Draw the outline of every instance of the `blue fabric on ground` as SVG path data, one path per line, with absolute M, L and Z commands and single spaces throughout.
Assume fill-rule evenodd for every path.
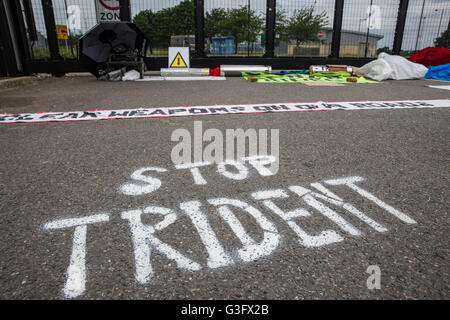
M 283 71 L 285 70 L 274 73 L 277 75 L 296 74 L 309 74 L 309 70 L 305 70 L 289 71 Z
M 425 76 L 426 79 L 434 79 L 439 80 L 450 81 L 450 63 L 446 64 L 437 66 L 429 66 L 429 70 Z

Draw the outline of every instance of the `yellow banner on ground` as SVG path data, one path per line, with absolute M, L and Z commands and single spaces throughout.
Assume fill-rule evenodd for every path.
M 326 75 L 328 76 L 320 75 L 296 74 L 286 74 L 282 75 L 272 74 L 260 72 L 242 72 L 242 75 L 247 81 L 249 77 L 257 78 L 259 83 L 293 83 L 297 82 L 301 83 L 310 82 L 322 82 L 345 83 L 379 83 L 379 82 L 366 79 L 363 77 L 353 77 L 357 79 L 357 82 L 347 82 L 347 77 L 340 75 Z

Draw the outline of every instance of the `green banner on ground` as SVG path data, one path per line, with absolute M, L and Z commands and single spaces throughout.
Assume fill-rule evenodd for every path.
M 334 75 L 315 75 L 311 76 L 307 74 L 291 74 L 279 75 L 260 72 L 242 72 L 242 75 L 247 81 L 249 77 L 257 78 L 259 83 L 293 83 L 297 82 L 301 83 L 310 82 L 322 82 L 345 83 L 352 83 L 347 81 L 346 77 L 338 74 Z M 379 82 L 366 79 L 363 77 L 354 77 L 358 79 L 356 83 L 379 83 Z

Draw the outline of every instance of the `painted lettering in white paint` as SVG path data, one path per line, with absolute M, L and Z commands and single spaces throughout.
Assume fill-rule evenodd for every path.
M 258 156 L 245 157 L 242 159 L 249 162 L 258 172 L 261 176 L 270 176 L 274 175 L 278 172 L 279 160 L 278 156 L 270 155 L 256 155 Z
M 151 252 L 152 248 L 157 251 L 163 254 L 170 260 L 174 260 L 179 268 L 194 271 L 200 270 L 201 266 L 197 263 L 186 257 L 170 246 L 157 238 L 154 233 L 165 228 L 174 222 L 177 218 L 176 214 L 171 210 L 166 208 L 154 206 L 150 206 L 142 210 L 132 210 L 121 213 L 122 219 L 128 220 L 132 235 L 134 250 L 136 273 L 136 280 L 143 285 L 149 282 L 153 275 L 153 270 L 151 264 Z M 158 214 L 164 217 L 162 221 L 155 225 L 144 225 L 141 219 L 143 214 Z
M 367 224 L 374 229 L 379 232 L 385 232 L 388 230 L 384 226 L 377 222 L 360 211 L 352 205 L 348 203 L 346 203 L 340 198 L 329 190 L 326 187 L 319 183 L 314 183 L 310 185 L 324 193 L 325 195 L 313 192 L 305 188 L 303 188 L 305 192 L 308 191 L 308 194 L 316 198 L 318 198 L 339 207 L 341 207 L 347 211 Z
M 345 185 L 359 194 L 364 197 L 373 202 L 407 224 L 413 224 L 418 223 L 414 219 L 387 204 L 372 194 L 358 186 L 355 183 L 364 181 L 365 179 L 363 177 L 359 177 L 355 176 L 356 177 L 349 177 L 338 179 L 334 179 L 326 180 L 325 183 L 332 185 Z
M 208 256 L 206 264 L 207 268 L 217 268 L 230 266 L 240 261 L 251 262 L 270 255 L 278 248 L 281 236 L 275 224 L 257 208 L 242 200 L 219 197 L 206 200 L 215 207 L 221 221 L 226 223 L 242 244 L 237 250 L 238 259 L 233 259 L 231 253 L 227 252 L 219 239 L 208 218 L 208 212 L 203 210 L 201 200 L 182 201 L 179 206 L 181 213 L 188 217 L 199 235 Z M 303 204 L 314 209 L 333 222 L 345 233 L 359 237 L 363 233 L 327 205 L 340 209 L 345 213 L 350 214 L 364 222 L 378 232 L 386 232 L 387 228 L 353 206 L 319 182 L 309 184 L 315 190 L 296 185 L 281 189 L 270 189 L 251 193 L 252 198 L 260 203 L 272 213 L 280 217 L 294 232 L 298 238 L 298 244 L 308 248 L 319 247 L 344 241 L 343 236 L 334 230 L 328 229 L 312 234 L 301 227 L 299 220 L 312 216 L 312 212 L 302 207 L 291 210 L 283 209 L 282 201 L 289 198 L 291 191 L 301 200 Z M 136 279 L 140 284 L 148 284 L 154 275 L 151 262 L 151 255 L 154 250 L 175 261 L 178 267 L 190 271 L 202 270 L 201 264 L 186 256 L 170 245 L 161 241 L 155 234 L 176 223 L 178 216 L 176 212 L 168 208 L 152 205 L 142 209 L 128 210 L 121 213 L 122 219 L 127 220 L 130 228 L 134 251 Z M 59 219 L 45 224 L 43 229 L 50 230 L 66 228 L 74 228 L 72 253 L 63 292 L 66 297 L 73 298 L 85 293 L 86 284 L 86 247 L 87 225 L 96 223 L 109 221 L 110 215 L 102 213 L 84 217 Z M 218 173 L 232 180 L 245 180 L 249 175 L 249 169 L 243 161 L 247 161 L 262 177 L 274 175 L 268 166 L 278 160 L 272 156 L 259 155 L 259 156 L 243 158 L 241 162 L 232 160 L 225 161 L 217 165 Z M 156 167 L 144 167 L 131 174 L 132 181 L 120 186 L 120 193 L 133 196 L 150 194 L 162 186 L 162 180 L 148 176 L 148 172 L 165 173 L 167 169 Z M 344 185 L 386 210 L 402 221 L 411 224 L 416 221 L 394 208 L 355 184 L 362 181 L 363 177 L 347 177 L 345 178 L 325 180 L 326 184 L 335 186 Z M 259 242 L 254 239 L 236 216 L 237 210 L 248 214 L 262 231 L 263 239 Z M 208 162 L 181 163 L 174 167 L 179 170 L 187 168 L 191 171 L 195 184 L 207 184 L 198 168 L 212 164 Z M 161 217 L 158 222 L 145 224 L 141 221 L 144 215 L 157 215 Z
M 218 164 L 217 168 L 219 173 L 226 177 L 230 179 L 237 180 L 242 180 L 247 178 L 249 173 L 248 169 L 243 163 L 232 160 L 229 160 Z M 239 171 L 236 173 L 234 173 L 227 170 L 227 166 L 233 166 Z
M 199 235 L 208 253 L 208 258 L 207 265 L 211 268 L 217 268 L 230 265 L 234 262 L 225 251 L 209 223 L 207 216 L 200 209 L 201 205 L 201 201 L 188 201 L 180 204 L 180 207 L 191 220 Z
M 189 169 L 193 177 L 194 181 L 194 183 L 198 185 L 202 185 L 207 184 L 207 182 L 203 177 L 200 172 L 199 167 L 201 167 L 206 166 L 212 164 L 209 162 L 197 162 L 195 163 L 182 163 L 175 166 L 175 168 L 180 170 L 185 169 Z
M 301 217 L 308 217 L 312 214 L 303 208 L 298 208 L 292 211 L 285 212 L 274 203 L 273 199 L 283 199 L 288 198 L 288 194 L 284 190 L 276 189 L 277 190 L 272 190 L 256 192 L 251 195 L 257 200 L 263 200 L 263 204 L 270 210 L 282 218 L 291 228 L 295 232 L 299 239 L 298 241 L 302 246 L 311 248 L 314 247 L 318 247 L 342 241 L 345 239 L 338 234 L 338 233 L 333 230 L 324 230 L 318 235 L 312 235 L 303 230 L 294 219 Z
M 280 237 L 277 230 L 276 226 L 262 214 L 259 210 L 243 201 L 235 199 L 219 198 L 207 200 L 211 204 L 217 206 L 217 211 L 222 218 L 228 223 L 230 227 L 239 239 L 243 245 L 243 248 L 239 249 L 238 252 L 241 259 L 246 262 L 254 261 L 262 257 L 270 255 L 278 246 Z M 230 206 L 243 210 L 252 216 L 264 231 L 263 239 L 261 243 L 257 243 L 250 237 L 245 229 L 231 210 Z
M 86 280 L 86 245 L 87 225 L 95 223 L 105 222 L 109 221 L 109 214 L 97 214 L 86 217 L 55 220 L 44 225 L 44 230 L 51 230 L 75 227 L 73 238 L 73 243 L 69 266 L 67 270 L 67 279 L 63 291 L 65 296 L 69 298 L 74 298 L 84 293 Z
M 162 173 L 168 170 L 164 168 L 154 167 L 145 167 L 140 169 L 139 169 L 132 173 L 131 179 L 139 181 L 139 183 L 127 183 L 121 186 L 120 190 L 123 194 L 133 196 L 137 196 L 150 193 L 155 191 L 160 188 L 161 184 L 161 180 L 156 178 L 143 175 L 149 171 L 153 171 Z

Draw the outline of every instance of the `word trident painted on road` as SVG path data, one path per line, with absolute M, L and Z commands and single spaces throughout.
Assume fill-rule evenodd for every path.
M 288 235 L 281 232 L 274 220 L 285 225 L 298 245 L 307 248 L 315 248 L 338 243 L 344 241 L 344 236 L 362 237 L 363 232 L 345 218 L 347 214 L 354 221 L 360 221 L 376 232 L 385 233 L 388 228 L 336 194 L 329 187 L 346 188 L 383 209 L 406 224 L 415 224 L 416 220 L 391 206 L 360 186 L 365 179 L 358 176 L 351 176 L 310 183 L 308 187 L 295 184 L 280 188 L 258 190 L 242 195 L 238 198 L 226 196 L 216 196 L 205 199 L 188 199 L 178 204 L 176 208 L 169 208 L 151 202 L 143 208 L 127 209 L 117 214 L 130 228 L 134 254 L 135 270 L 135 280 L 142 285 L 150 284 L 155 274 L 152 264 L 152 255 L 156 253 L 174 262 L 178 268 L 192 272 L 208 268 L 214 269 L 230 267 L 238 263 L 251 263 L 271 255 L 285 242 L 280 240 Z M 73 228 L 73 245 L 63 293 L 68 298 L 76 298 L 86 291 L 86 264 L 87 248 L 86 237 L 89 224 L 107 224 L 113 213 L 98 212 L 84 217 L 64 218 L 49 222 L 44 225 L 44 231 Z M 252 173 L 265 179 L 276 174 L 269 169 L 272 162 L 277 160 L 270 156 L 256 156 L 230 161 L 217 165 L 217 173 L 231 180 L 246 180 Z M 160 239 L 160 232 L 177 222 L 182 217 L 187 218 L 193 229 L 198 235 L 205 253 L 204 260 L 182 251 Z M 163 184 L 162 180 L 171 170 L 160 167 L 149 166 L 138 169 L 131 174 L 130 180 L 119 187 L 118 191 L 122 194 L 135 197 L 148 195 L 160 189 Z M 214 164 L 206 163 L 175 165 L 175 171 L 188 170 L 192 176 L 193 185 L 204 185 L 214 180 L 202 175 L 203 168 Z M 332 222 L 335 228 L 326 228 L 315 233 L 305 230 L 301 221 L 316 214 Z M 240 242 L 240 246 L 234 249 L 227 249 L 222 242 L 224 229 L 231 231 Z M 255 226 L 263 236 L 256 239 L 240 220 L 247 215 Z M 212 218 L 221 220 L 227 227 L 218 229 L 213 227 Z M 149 217 L 158 217 L 157 223 L 147 223 Z M 299 207 L 292 210 L 292 203 L 299 203 Z

